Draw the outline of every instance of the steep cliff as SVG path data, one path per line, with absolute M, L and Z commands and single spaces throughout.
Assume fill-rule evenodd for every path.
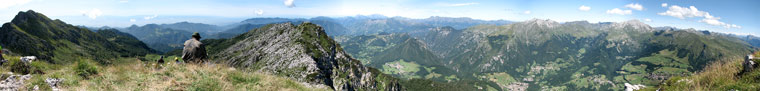
M 254 69 L 260 71 L 273 73 L 277 75 L 288 77 L 301 82 L 318 85 L 325 85 L 336 90 L 401 90 L 398 80 L 382 73 L 375 69 L 363 66 L 358 60 L 354 59 L 345 53 L 338 43 L 328 37 L 323 28 L 313 23 L 306 22 L 299 25 L 294 25 L 290 23 L 272 24 L 256 29 L 250 31 L 233 38 L 219 43 L 235 43 L 231 45 L 220 45 L 222 46 L 209 45 L 210 49 L 222 47 L 227 49 L 218 53 L 212 55 L 212 58 L 218 60 L 223 63 L 238 67 Z

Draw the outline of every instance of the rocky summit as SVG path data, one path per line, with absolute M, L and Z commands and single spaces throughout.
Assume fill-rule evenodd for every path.
M 238 41 L 213 57 L 223 61 L 220 63 L 225 63 L 230 65 L 258 70 L 284 76 L 314 85 L 322 85 L 327 86 L 335 90 L 400 90 L 401 88 L 397 80 L 387 75 L 382 74 L 378 70 L 364 66 L 357 60 L 347 55 L 337 42 L 327 36 L 322 27 L 312 23 L 307 22 L 298 25 L 294 25 L 290 23 L 272 24 L 248 32 L 236 37 L 237 40 L 226 40 L 229 41 Z

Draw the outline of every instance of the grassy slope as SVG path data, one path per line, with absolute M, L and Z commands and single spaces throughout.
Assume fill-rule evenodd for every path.
M 91 31 L 88 29 L 69 24 L 57 19 L 53 20 L 42 14 L 31 10 L 24 12 L 19 12 L 11 22 L 5 23 L 0 28 L 1 33 L 0 44 L 7 49 L 20 55 L 31 56 L 36 56 L 40 59 L 54 63 L 59 64 L 71 63 L 83 57 L 89 59 L 93 59 L 98 62 L 104 64 L 111 63 L 106 59 L 129 56 L 141 56 L 151 51 L 150 49 L 137 47 L 135 46 L 146 46 L 143 44 L 135 44 L 141 41 L 130 41 L 135 37 L 127 37 L 124 35 L 115 34 L 105 35 Z M 123 41 L 111 40 L 111 38 L 116 38 L 121 39 L 126 39 Z
M 43 81 L 47 78 L 61 78 L 65 79 L 61 86 L 65 90 L 200 90 L 205 91 L 212 90 L 235 91 L 255 90 L 268 91 L 314 90 L 319 91 L 330 90 L 318 87 L 313 88 L 305 86 L 298 82 L 265 73 L 243 70 L 239 70 L 223 65 L 218 65 L 214 64 L 208 65 L 184 64 L 166 64 L 162 67 L 154 66 L 155 62 L 149 61 L 140 61 L 133 58 L 119 58 L 114 64 L 108 65 L 97 65 L 99 74 L 92 76 L 88 79 L 76 75 L 74 70 L 75 64 L 62 65 L 42 63 L 46 68 L 42 69 L 46 74 L 33 74 L 33 78 L 25 82 L 25 88 L 31 90 L 36 84 L 42 90 L 48 90 L 51 88 Z M 10 72 L 8 65 L 5 64 L 1 67 L 0 72 L 5 73 Z M 18 56 L 5 56 L 6 59 L 18 59 Z
M 755 68 L 752 72 L 746 73 L 742 75 L 737 75 L 742 69 L 742 63 L 744 59 L 741 57 L 731 57 L 725 59 L 719 60 L 712 63 L 707 66 L 700 72 L 694 75 L 683 77 L 675 77 L 671 78 L 663 83 L 659 86 L 646 88 L 645 90 L 654 90 L 661 89 L 665 91 L 709 91 L 707 90 L 718 91 L 734 90 L 745 91 L 756 91 L 760 90 L 760 68 Z M 760 56 L 760 52 L 753 54 L 756 56 Z M 760 60 L 755 60 L 756 62 L 760 61 Z

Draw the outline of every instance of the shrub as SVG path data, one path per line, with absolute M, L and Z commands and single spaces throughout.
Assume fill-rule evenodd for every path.
M 7 61 L 9 62 L 11 72 L 23 74 L 28 74 L 32 72 L 28 69 L 31 67 L 29 64 L 24 63 L 19 60 L 11 60 Z
M 92 75 L 98 74 L 97 67 L 94 65 L 84 60 L 80 60 L 77 64 L 74 69 L 76 73 L 76 74 L 84 78 L 87 78 Z
M 13 72 L 23 74 L 44 74 L 43 70 L 47 68 L 48 64 L 39 61 L 35 61 L 31 63 L 26 63 L 22 62 L 19 60 L 9 60 L 10 70 Z

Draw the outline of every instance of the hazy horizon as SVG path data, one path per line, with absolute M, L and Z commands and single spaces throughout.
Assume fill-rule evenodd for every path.
M 77 2 L 42 0 L 12 0 L 0 5 L 0 22 L 9 22 L 18 11 L 34 10 L 42 13 L 53 19 L 60 19 L 68 23 L 93 27 L 109 26 L 114 27 L 127 27 L 131 25 L 158 24 L 165 24 L 185 21 L 223 26 L 251 18 L 309 18 L 321 16 L 333 17 L 341 17 L 363 15 L 383 15 L 389 17 L 403 17 L 415 19 L 422 19 L 434 16 L 449 17 L 465 17 L 483 20 L 494 20 L 523 21 L 531 19 L 547 19 L 559 22 L 580 21 L 587 21 L 592 23 L 601 22 L 621 22 L 631 20 L 638 20 L 654 27 L 669 26 L 687 29 L 692 28 L 699 30 L 745 35 L 751 34 L 756 35 L 760 34 L 757 25 L 754 21 L 760 21 L 753 15 L 760 14 L 757 10 L 746 10 L 760 7 L 755 5 L 760 2 L 747 0 L 739 1 L 709 1 L 705 0 L 689 1 L 670 1 L 648 0 L 637 1 L 625 0 L 616 1 L 600 0 L 578 1 L 527 1 L 523 0 L 513 1 L 497 1 L 485 0 L 469 1 L 447 0 L 441 1 L 419 0 L 414 1 L 400 0 L 366 1 L 355 1 L 333 0 L 321 1 L 299 0 L 260 0 L 246 1 L 242 0 L 222 1 L 193 0 L 187 1 L 164 0 L 160 1 L 125 0 L 98 0 Z

